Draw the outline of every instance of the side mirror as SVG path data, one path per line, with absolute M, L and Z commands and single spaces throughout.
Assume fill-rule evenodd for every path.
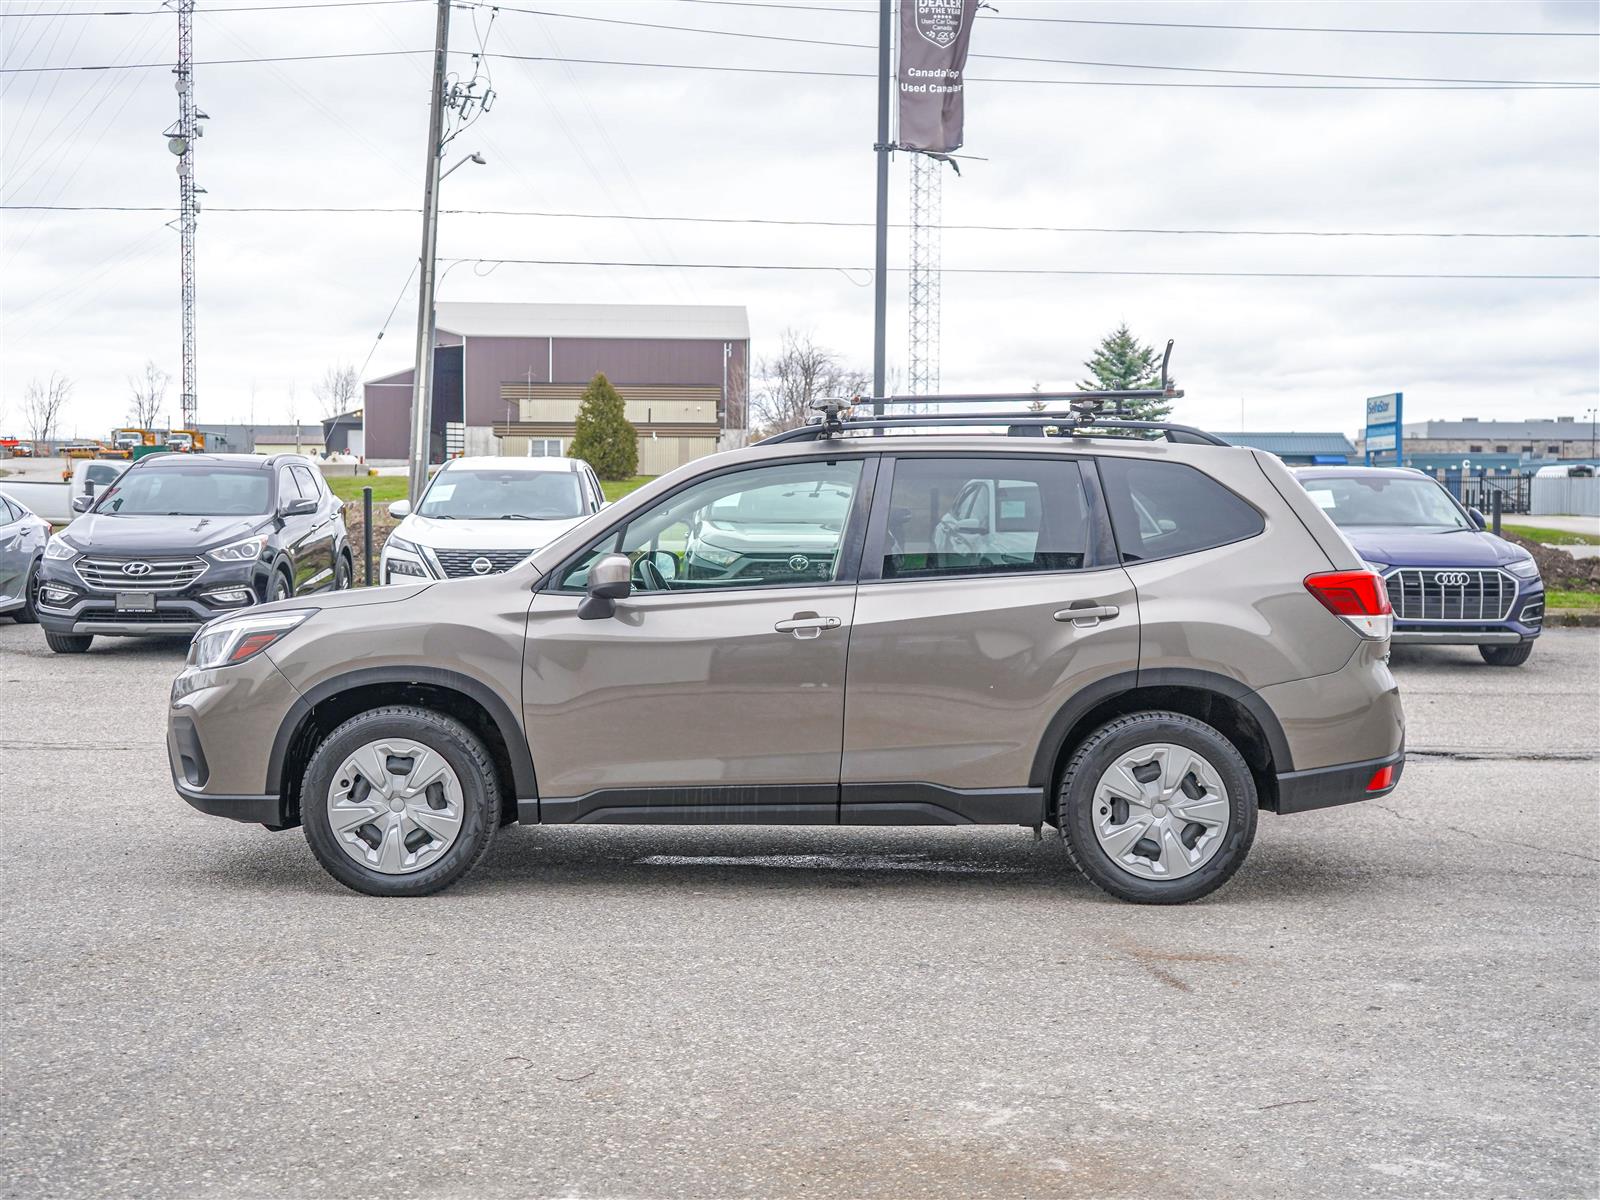
M 92 506 L 95 498 L 91 495 L 80 495 L 73 498 L 71 504 L 72 511 L 80 514 L 88 511 Z
M 631 582 L 632 566 L 628 556 L 618 553 L 603 555 L 589 567 L 586 596 L 578 610 L 577 616 L 583 620 L 607 619 L 615 614 L 615 600 L 626 598 L 631 594 L 632 586 Z
M 1474 507 L 1468 510 L 1472 521 L 1478 530 L 1483 530 L 1487 528 L 1487 521 L 1485 515 L 1478 509 Z
M 411 514 L 412 508 L 409 500 L 400 500 L 389 504 L 388 511 L 390 516 L 397 519 L 403 519 Z
M 301 497 L 291 501 L 279 509 L 279 516 L 284 518 L 311 514 L 315 513 L 318 507 L 318 502 L 314 499 Z

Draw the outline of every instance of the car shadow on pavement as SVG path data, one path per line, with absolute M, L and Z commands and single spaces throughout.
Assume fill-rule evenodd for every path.
M 967 892 L 974 888 L 999 895 L 1048 891 L 1075 899 L 1123 905 L 1095 889 L 1071 864 L 1055 832 L 1047 827 L 1040 843 L 1025 829 L 866 829 L 625 826 L 533 827 L 511 825 L 499 830 L 489 853 L 470 875 L 441 895 L 461 898 L 591 889 L 672 893 L 685 888 L 722 893 L 844 889 L 927 894 Z M 214 844 L 190 874 L 190 883 L 262 894 L 350 894 L 322 871 L 298 830 L 219 849 Z M 1354 864 L 1332 864 L 1308 848 L 1282 845 L 1266 850 L 1258 841 L 1250 860 L 1226 887 L 1200 903 L 1215 904 L 1285 898 L 1332 899 L 1371 888 L 1372 881 Z

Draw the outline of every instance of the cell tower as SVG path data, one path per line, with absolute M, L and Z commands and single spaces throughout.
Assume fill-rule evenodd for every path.
M 168 148 L 178 159 L 180 203 L 179 222 L 181 242 L 182 369 L 181 419 L 183 428 L 195 429 L 197 417 L 195 301 L 195 246 L 199 196 L 205 190 L 196 186 L 194 175 L 194 143 L 204 132 L 198 121 L 207 116 L 196 107 L 193 87 L 192 48 L 194 0 L 166 0 L 166 5 L 177 12 L 179 29 L 178 58 L 174 71 L 179 102 L 179 119 L 162 134 L 168 139 Z
M 907 395 L 926 395 L 938 393 L 940 386 L 940 308 L 941 300 L 942 180 L 943 162 L 922 153 L 912 153 L 910 172 L 910 240 L 908 306 L 908 364 Z

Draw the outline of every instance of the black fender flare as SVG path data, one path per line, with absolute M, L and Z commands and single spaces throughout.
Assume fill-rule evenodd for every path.
M 1029 785 L 1048 789 L 1054 766 L 1063 742 L 1070 730 L 1095 707 L 1119 695 L 1139 688 L 1176 687 L 1215 693 L 1237 703 L 1251 715 L 1262 730 L 1273 758 L 1273 773 L 1282 774 L 1293 770 L 1292 757 L 1286 736 L 1276 715 L 1258 692 L 1238 680 L 1210 671 L 1186 668 L 1156 668 L 1121 672 L 1098 680 L 1077 692 L 1059 709 L 1048 725 L 1036 751 L 1029 777 Z
M 283 786 L 283 768 L 292 744 L 316 705 L 342 692 L 378 683 L 404 683 L 428 685 L 459 692 L 473 699 L 489 714 L 507 748 L 517 800 L 538 799 L 535 773 L 526 738 L 510 706 L 496 692 L 472 677 L 436 668 L 399 665 L 361 668 L 326 679 L 302 694 L 282 720 L 273 740 L 266 784 L 268 793 L 281 794 Z

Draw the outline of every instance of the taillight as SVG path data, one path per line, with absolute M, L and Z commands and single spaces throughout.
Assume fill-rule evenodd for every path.
M 1381 767 L 1372 775 L 1367 784 L 1365 790 L 1370 793 L 1383 791 L 1393 786 L 1395 772 L 1395 768 L 1392 764 Z
M 1330 612 L 1341 618 L 1362 637 L 1376 640 L 1390 637 L 1393 625 L 1393 616 L 1386 590 L 1380 577 L 1370 569 L 1312 574 L 1304 579 L 1304 585 Z

